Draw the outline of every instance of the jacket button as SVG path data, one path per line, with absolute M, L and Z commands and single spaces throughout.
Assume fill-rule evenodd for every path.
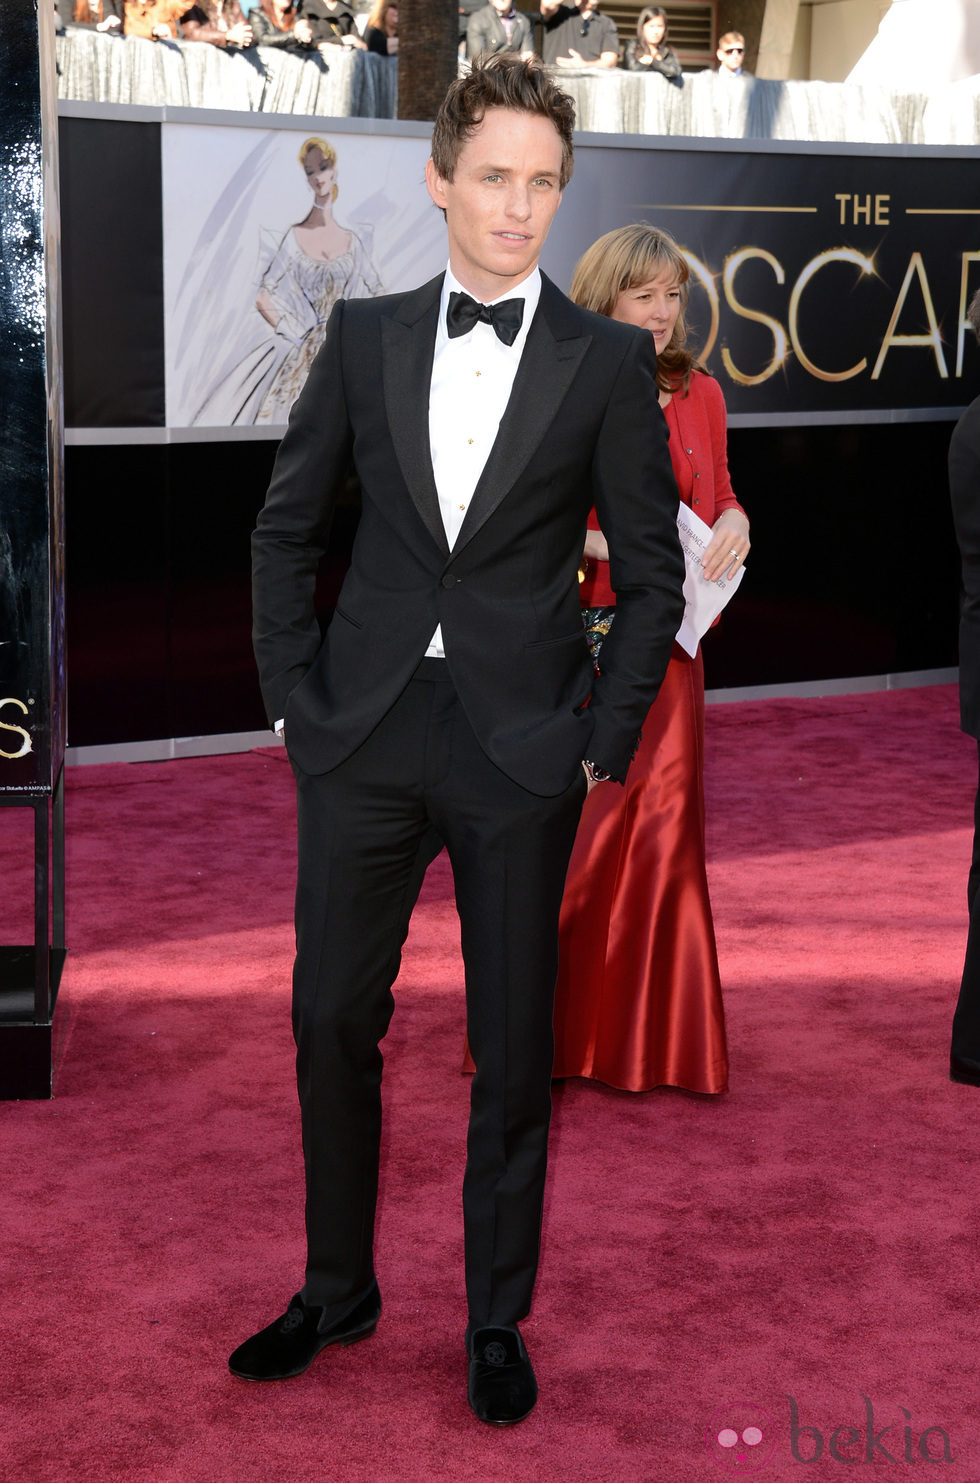
M 452 574 L 445 574 L 441 580 L 441 586 L 445 589 L 449 589 L 455 586 L 461 579 Z

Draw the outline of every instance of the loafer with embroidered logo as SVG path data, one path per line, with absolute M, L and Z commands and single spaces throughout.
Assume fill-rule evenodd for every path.
M 521 1335 L 516 1326 L 496 1327 L 491 1326 L 467 1331 L 467 1346 L 469 1360 L 468 1397 L 470 1405 L 480 1421 L 499 1426 L 514 1424 L 526 1418 L 534 1407 L 538 1393 L 535 1375 Z
M 344 1316 L 327 1327 L 322 1326 L 324 1308 L 307 1305 L 298 1293 L 292 1298 L 285 1314 L 239 1346 L 228 1360 L 230 1372 L 242 1378 L 257 1381 L 281 1380 L 301 1375 L 324 1348 L 337 1343 L 346 1347 L 370 1336 L 375 1332 L 381 1311 L 381 1297 L 375 1282 L 365 1296 Z

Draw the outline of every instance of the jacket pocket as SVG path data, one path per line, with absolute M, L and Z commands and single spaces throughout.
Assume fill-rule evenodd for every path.
M 539 650 L 562 645 L 583 644 L 586 638 L 584 626 L 579 626 L 575 632 L 555 637 L 525 642 L 525 650 Z
M 338 616 L 355 627 L 359 629 L 363 627 L 363 623 L 344 610 L 343 608 L 338 605 L 334 608 L 334 616 Z

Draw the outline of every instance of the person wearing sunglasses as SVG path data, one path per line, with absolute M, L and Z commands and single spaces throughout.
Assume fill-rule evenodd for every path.
M 747 75 L 743 73 L 743 61 L 745 50 L 745 40 L 743 35 L 736 31 L 729 31 L 722 36 L 716 54 L 719 65 L 718 70 L 720 75 L 733 77 Z
M 620 58 L 619 36 L 615 22 L 609 17 L 600 13 L 595 0 L 579 0 L 575 3 L 564 3 L 560 0 L 542 0 L 540 11 L 544 27 L 542 54 L 545 65 L 565 68 L 592 67 L 617 68 Z

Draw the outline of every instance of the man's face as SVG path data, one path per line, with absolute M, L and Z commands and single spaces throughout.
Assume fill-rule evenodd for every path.
M 744 43 L 740 43 L 734 40 L 726 40 L 716 53 L 721 67 L 736 73 L 742 65 L 744 53 Z
M 489 0 L 495 10 L 499 15 L 504 16 L 508 14 L 512 5 L 512 0 Z
M 547 117 L 505 108 L 491 108 L 460 152 L 452 182 L 442 179 L 430 158 L 426 168 L 427 187 L 434 203 L 446 212 L 451 270 L 466 290 L 482 301 L 494 300 L 525 279 L 536 265 L 561 198 L 560 179 L 562 150 L 558 132 Z

